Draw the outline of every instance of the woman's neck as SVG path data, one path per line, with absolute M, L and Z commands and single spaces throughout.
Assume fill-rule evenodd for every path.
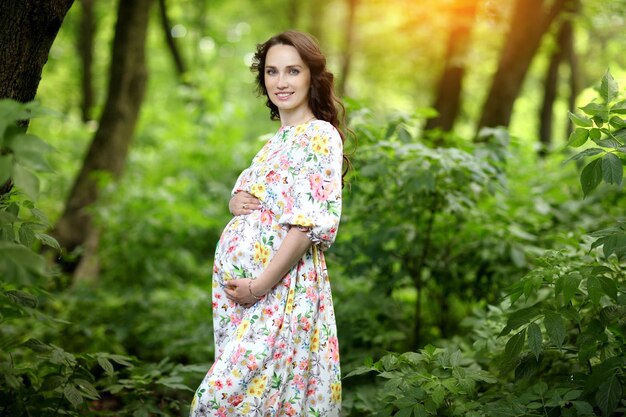
M 307 108 L 306 110 L 299 112 L 292 113 L 280 112 L 279 113 L 281 124 L 282 127 L 287 126 L 297 126 L 306 123 L 315 119 L 313 112 Z

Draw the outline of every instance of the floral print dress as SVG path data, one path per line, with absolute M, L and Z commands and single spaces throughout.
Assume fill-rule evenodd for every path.
M 196 391 L 191 408 L 190 417 L 219 416 L 248 416 L 252 417 L 305 416 L 331 417 L 341 415 L 341 389 L 338 344 L 330 286 L 323 253 L 334 241 L 339 223 L 341 208 L 341 193 L 342 141 L 336 129 L 325 121 L 316 120 L 296 127 L 282 127 L 264 146 L 254 158 L 250 167 L 241 173 L 232 192 L 248 191 L 261 201 L 262 209 L 233 218 L 223 231 L 216 250 L 213 272 L 213 315 L 215 338 L 215 362 Z M 258 277 L 280 246 L 289 229 L 296 226 L 307 230 L 313 245 L 276 286 L 251 308 L 245 308 L 227 299 L 223 287 L 229 279 Z

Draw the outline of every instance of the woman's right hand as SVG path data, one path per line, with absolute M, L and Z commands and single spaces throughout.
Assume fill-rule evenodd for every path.
M 229 206 L 229 210 L 232 214 L 236 216 L 241 215 L 248 214 L 252 213 L 252 211 L 261 209 L 261 205 L 259 200 L 256 197 L 249 193 L 244 191 L 239 191 L 230 199 Z

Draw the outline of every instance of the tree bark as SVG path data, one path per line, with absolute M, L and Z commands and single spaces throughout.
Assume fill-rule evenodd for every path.
M 47 60 L 51 46 L 57 34 L 63 20 L 74 0 L 1 0 L 0 5 L 0 98 L 10 98 L 22 102 L 27 102 L 33 100 L 36 94 L 41 77 L 43 67 Z
M 358 5 L 358 0 L 347 0 L 348 11 L 346 19 L 345 32 L 344 48 L 342 56 L 340 75 L 339 82 L 337 86 L 337 92 L 339 96 L 345 96 L 347 81 L 350 71 L 352 59 L 354 40 L 354 24 L 356 12 Z
M 162 29 L 165 36 L 166 43 L 173 60 L 177 74 L 181 80 L 187 69 L 179 49 L 171 32 L 171 24 L 167 12 L 167 6 L 165 0 L 159 0 L 159 11 Z
M 527 71 L 544 35 L 557 15 L 561 12 L 567 0 L 554 0 L 546 11 L 545 0 L 516 0 L 509 32 L 504 45 L 497 70 L 495 74 L 477 127 L 477 131 L 484 127 L 509 126 L 513 105 L 521 89 Z
M 79 54 L 81 58 L 82 70 L 82 93 L 81 112 L 83 121 L 86 122 L 92 119 L 91 111 L 94 105 L 93 67 L 94 35 L 95 35 L 94 0 L 81 0 L 82 12 L 81 25 L 81 32 L 79 36 Z
M 20 102 L 28 102 L 34 99 L 40 82 L 43 67 L 47 61 L 51 46 L 57 35 L 64 18 L 74 0 L 0 0 L 0 99 L 5 98 L 13 99 Z M 8 179 L 4 184 L 0 184 L 0 196 L 10 192 L 13 186 L 12 180 Z M 28 128 L 28 121 L 23 121 L 24 128 Z
M 447 45 L 444 68 L 438 85 L 434 107 L 438 112 L 438 116 L 428 120 L 424 129 L 439 128 L 444 131 L 451 131 L 460 110 L 462 86 L 465 69 L 465 61 L 469 48 L 472 28 L 476 17 L 478 0 L 456 0 L 452 7 L 449 20 L 450 30 Z
M 98 199 L 98 188 L 97 173 L 109 173 L 115 180 L 122 174 L 133 133 L 144 95 L 147 77 L 147 71 L 145 59 L 145 44 L 151 0 L 120 0 L 113 44 L 108 95 L 99 125 L 86 156 L 81 170 L 67 199 L 65 211 L 57 223 L 53 234 L 62 246 L 70 251 L 90 240 L 91 244 L 86 248 L 93 252 L 97 251 L 97 245 L 93 241 L 95 230 L 89 209 Z M 90 256 L 94 253 L 85 253 L 83 257 Z
M 559 70 L 568 50 L 568 45 L 571 41 L 572 27 L 572 23 L 569 17 L 566 17 L 561 23 L 556 39 L 555 51 L 551 55 L 544 85 L 544 95 L 540 112 L 539 137 L 540 144 L 539 155 L 544 157 L 551 147 L 553 130 L 553 106 L 558 94 L 558 90 Z

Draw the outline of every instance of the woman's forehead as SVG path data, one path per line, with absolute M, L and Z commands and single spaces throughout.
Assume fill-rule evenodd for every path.
M 268 50 L 265 62 L 265 66 L 296 66 L 294 65 L 306 66 L 302 59 L 295 47 L 288 45 L 279 44 L 273 46 Z

